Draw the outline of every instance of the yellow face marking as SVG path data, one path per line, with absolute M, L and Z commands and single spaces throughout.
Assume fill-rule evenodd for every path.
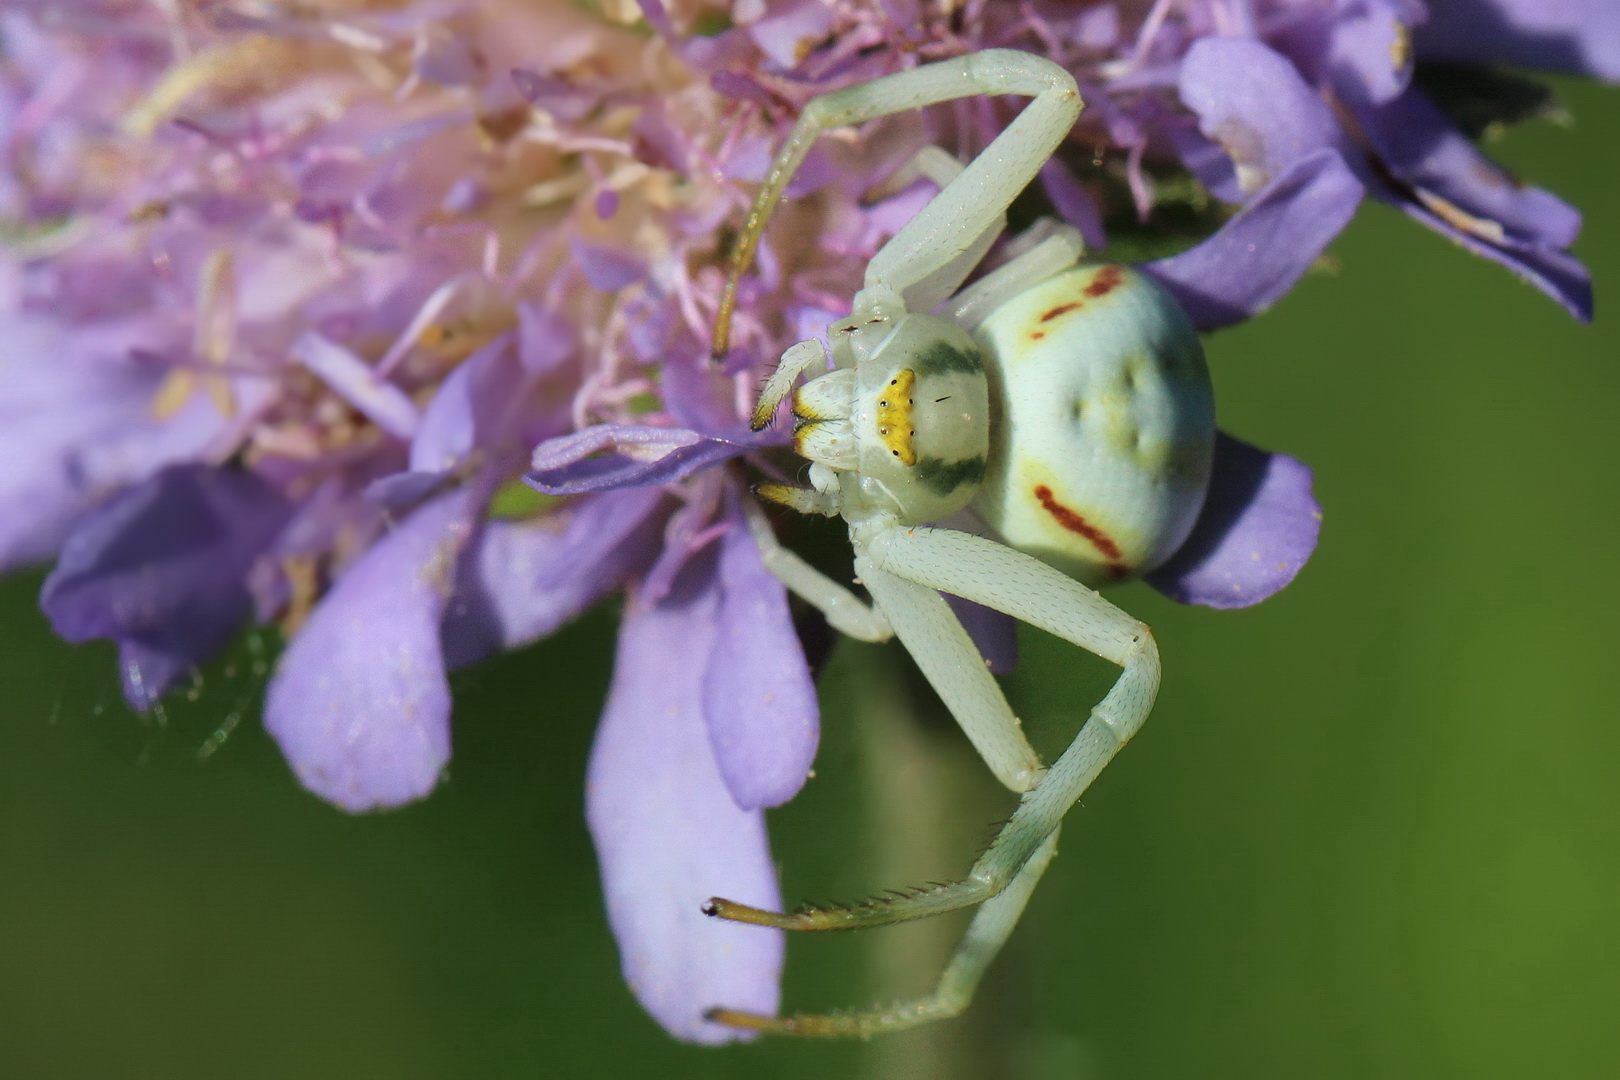
M 916 377 L 915 372 L 910 369 L 903 369 L 895 375 L 881 392 L 876 413 L 879 437 L 904 466 L 912 466 L 917 462 L 917 455 L 912 441 L 915 435 L 913 424 L 913 401 L 912 392 Z

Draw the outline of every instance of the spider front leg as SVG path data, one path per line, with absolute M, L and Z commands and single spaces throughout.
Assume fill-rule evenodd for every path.
M 770 524 L 756 502 L 745 500 L 744 515 L 766 569 L 789 590 L 819 610 L 832 628 L 859 640 L 871 642 L 887 641 L 894 632 L 881 611 L 867 605 L 847 589 L 812 566 L 778 541 Z
M 885 618 L 997 779 L 1012 791 L 1025 793 L 1039 785 L 1045 770 L 978 649 L 938 591 L 880 569 L 858 546 L 854 570 Z M 783 915 L 716 897 L 705 906 L 706 913 L 730 920 L 794 930 L 850 929 L 910 920 L 982 902 L 1003 888 L 1007 882 L 969 879 L 919 890 L 905 899 L 886 898 L 849 907 L 807 908 Z
M 1159 682 L 1158 653 L 1149 629 L 1072 579 L 1032 557 L 982 538 L 949 530 L 889 526 L 857 543 L 857 570 L 893 626 L 977 747 L 987 731 L 1007 744 L 1029 746 L 993 680 L 995 704 L 988 704 L 980 694 L 965 695 L 952 681 L 971 670 L 982 670 L 975 652 L 968 660 L 950 643 L 962 630 L 945 610 L 955 634 L 924 606 L 906 603 L 907 598 L 942 590 L 1011 614 L 1121 666 L 1121 675 L 1062 755 L 1025 790 L 1018 809 L 962 881 L 926 888 L 906 897 L 829 910 L 813 910 L 782 916 L 716 900 L 705 910 L 718 916 L 790 929 L 849 929 L 929 916 L 973 904 L 982 904 L 933 995 L 916 1002 L 832 1016 L 804 1015 L 778 1020 L 716 1009 L 713 1019 L 756 1029 L 795 1034 L 866 1035 L 911 1026 L 964 1009 L 980 976 L 1006 939 L 1052 855 L 1063 817 L 1117 752 L 1139 729 L 1153 705 Z
M 729 347 L 730 318 L 740 278 L 749 265 L 767 221 L 817 138 L 825 131 L 956 99 L 980 95 L 1024 95 L 1034 100 L 912 220 L 902 227 L 866 267 L 865 286 L 885 286 L 904 298 L 910 311 L 927 311 L 953 293 L 978 261 L 975 247 L 997 232 L 1007 207 L 1034 177 L 1076 122 L 1082 107 L 1074 77 L 1049 60 L 1016 50 L 990 49 L 903 71 L 815 98 L 808 103 L 766 175 L 739 238 L 716 317 L 712 354 L 723 357 Z
M 1121 674 L 1067 748 L 1034 786 L 1024 794 L 1017 810 L 972 868 L 966 881 L 956 886 L 963 907 L 984 886 L 994 894 L 1007 886 L 1119 750 L 1137 733 L 1153 707 L 1161 675 L 1157 648 L 1149 628 L 1076 581 L 1035 558 L 985 538 L 949 530 L 888 528 L 869 540 L 869 559 L 884 571 L 926 587 L 951 593 L 1003 612 L 1075 644 L 1122 668 Z M 930 899 L 928 915 L 941 908 L 942 897 Z

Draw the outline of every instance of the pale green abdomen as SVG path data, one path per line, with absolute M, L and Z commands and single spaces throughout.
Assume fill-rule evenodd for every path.
M 1106 264 L 1078 266 L 1016 297 L 993 312 L 976 331 L 990 385 L 992 416 L 990 465 L 973 509 L 1008 542 L 1094 587 L 1152 570 L 1184 542 L 1202 507 L 1209 481 L 1214 440 L 1213 396 L 1201 345 L 1182 312 L 1153 282 L 1126 266 Z

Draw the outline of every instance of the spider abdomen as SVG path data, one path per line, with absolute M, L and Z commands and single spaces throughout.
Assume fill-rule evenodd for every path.
M 998 307 L 976 330 L 990 386 L 992 419 L 990 463 L 974 509 L 1004 540 L 1094 587 L 1152 570 L 1182 545 L 1201 509 L 1209 482 L 1214 439 L 1213 393 L 1199 340 L 1177 305 L 1151 280 L 1121 264 L 1086 264 L 1051 278 Z

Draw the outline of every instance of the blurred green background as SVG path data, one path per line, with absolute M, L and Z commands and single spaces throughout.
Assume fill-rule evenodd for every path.
M 1620 1074 L 1620 965 L 1614 898 L 1620 894 L 1620 729 L 1614 698 L 1620 630 L 1617 489 L 1620 395 L 1620 91 L 1560 83 L 1575 126 L 1531 125 L 1492 145 L 1497 158 L 1588 212 L 1580 252 L 1598 281 L 1599 323 L 1582 328 L 1540 294 L 1381 206 L 1369 206 L 1332 250 L 1339 269 L 1311 276 L 1272 314 L 1209 342 L 1224 428 L 1312 463 L 1327 519 L 1319 552 L 1292 588 L 1258 609 L 1230 614 L 1177 607 L 1138 585 L 1114 599 L 1156 628 L 1166 669 L 1155 717 L 1071 816 L 1062 853 L 967 1018 L 920 1033 L 862 1045 L 777 1041 L 716 1051 L 674 1044 L 641 1013 L 620 981 L 581 815 L 583 766 L 608 676 L 613 615 L 599 611 L 554 640 L 458 677 L 454 772 L 430 801 L 397 814 L 349 819 L 303 793 L 256 722 L 263 662 L 245 643 L 162 721 L 133 717 L 118 699 L 111 648 L 59 644 L 34 608 L 37 574 L 0 582 L 0 1077 L 572 1077 L 627 1072 L 673 1077 L 1610 1077 Z M 915 723 L 903 704 L 914 688 L 894 647 L 841 649 L 823 681 L 827 735 L 807 794 L 772 818 L 788 896 L 841 897 L 957 873 L 1008 806 L 922 696 Z M 857 1004 L 928 986 L 953 923 L 791 941 L 788 1006 Z M 1011 694 L 1044 747 L 1058 747 L 1110 676 L 1106 667 L 1031 633 Z

